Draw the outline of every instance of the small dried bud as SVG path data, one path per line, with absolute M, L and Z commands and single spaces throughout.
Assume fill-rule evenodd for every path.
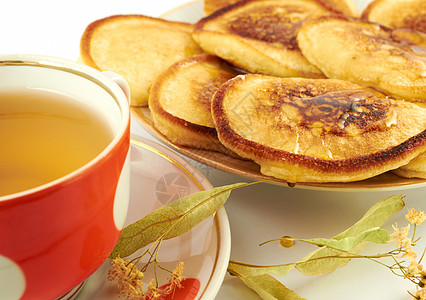
M 280 245 L 283 247 L 289 248 L 293 246 L 294 246 L 295 242 L 291 237 L 287 236 L 283 236 L 280 240 Z

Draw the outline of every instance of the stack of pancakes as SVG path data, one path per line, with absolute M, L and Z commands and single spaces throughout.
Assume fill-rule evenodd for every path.
M 263 174 L 292 182 L 345 182 L 362 180 L 389 171 L 401 176 L 426 178 L 426 9 L 422 0 L 374 0 L 360 15 L 351 1 L 319 0 L 205 0 L 206 17 L 194 24 L 169 21 L 138 15 L 113 16 L 94 22 L 88 26 L 81 39 L 81 61 L 100 70 L 108 70 L 118 72 L 130 83 L 133 106 L 149 106 L 153 122 L 157 129 L 172 142 L 179 145 L 220 152 L 235 157 L 252 160 L 259 165 Z

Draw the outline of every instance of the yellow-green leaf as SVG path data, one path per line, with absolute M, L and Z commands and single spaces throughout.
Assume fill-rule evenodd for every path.
M 232 276 L 233 275 L 238 276 L 247 286 L 258 294 L 262 299 L 267 300 L 279 300 L 283 299 L 290 300 L 301 300 L 305 298 L 299 296 L 293 291 L 289 289 L 278 280 L 272 276 L 267 274 L 252 276 L 251 273 L 250 267 L 245 268 L 235 264 L 230 263 L 228 266 L 228 270 Z
M 111 257 L 125 257 L 130 255 L 141 248 L 146 246 L 160 239 L 169 239 L 183 234 L 216 212 L 227 200 L 232 190 L 238 188 L 249 185 L 245 183 L 238 183 L 236 184 L 218 187 L 207 191 L 201 191 L 187 196 L 172 202 L 150 213 L 140 220 L 124 228 L 116 245 L 110 256 Z
M 361 233 L 356 236 L 351 236 L 339 239 L 326 239 L 322 238 L 304 239 L 297 239 L 295 240 L 313 244 L 320 246 L 326 246 L 333 249 L 343 251 L 349 251 L 362 242 L 372 242 L 384 244 L 389 240 L 390 236 L 386 230 L 376 227 L 374 228 L 368 229 Z
M 265 266 L 249 264 L 231 260 L 228 265 L 228 269 L 232 269 L 236 273 L 246 274 L 244 276 L 256 276 L 268 273 L 273 273 L 277 275 L 281 276 L 285 275 L 296 266 L 296 263 L 292 263 L 279 265 Z
M 355 236 L 364 231 L 371 228 L 375 227 L 379 227 L 383 225 L 390 217 L 401 210 L 405 205 L 404 201 L 402 200 L 404 196 L 402 195 L 395 195 L 384 199 L 374 204 L 364 215 L 359 221 L 349 228 L 334 237 L 335 239 L 339 239 L 350 236 Z
M 402 200 L 403 196 L 392 196 L 378 202 L 370 208 L 358 222 L 343 232 L 332 238 L 335 240 L 341 240 L 350 237 L 356 237 L 365 231 L 373 228 L 382 226 L 390 217 L 402 209 L 405 205 Z M 334 258 L 345 254 L 340 251 L 336 250 L 324 246 L 312 252 L 299 262 L 296 267 L 303 275 L 317 275 L 334 271 L 338 268 L 343 266 L 348 263 L 351 259 Z M 349 252 L 353 253 L 359 253 L 366 245 L 366 241 L 361 239 L 358 243 L 352 244 L 352 248 L 344 249 Z

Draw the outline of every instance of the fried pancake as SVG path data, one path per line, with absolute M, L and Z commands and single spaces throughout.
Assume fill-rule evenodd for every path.
M 358 9 L 354 1 L 350 0 L 320 0 L 325 3 L 348 16 L 355 17 L 359 17 L 360 14 Z
M 319 0 L 339 11 L 349 16 L 355 17 L 359 16 L 359 12 L 355 4 L 352 0 Z M 207 16 L 214 12 L 227 6 L 237 3 L 242 0 L 204 0 L 204 11 Z
M 416 48 L 417 52 L 421 53 L 426 56 L 426 33 L 422 33 L 422 32 L 410 29 L 405 28 L 402 28 L 398 29 L 394 29 L 392 32 L 392 39 L 399 42 L 408 44 L 415 47 L 416 46 L 421 46 Z
M 216 11 L 228 6 L 236 3 L 242 0 L 204 0 L 204 11 L 206 15 L 209 15 Z
M 422 178 L 426 179 L 426 152 L 424 152 L 412 160 L 406 165 L 400 167 L 392 171 L 394 173 L 398 175 L 399 176 L 407 178 Z
M 280 78 L 263 75 L 250 74 L 237 76 L 223 84 L 213 97 L 212 104 L 212 113 L 220 141 L 227 147 L 243 157 L 249 158 L 258 163 L 263 174 L 293 182 L 345 182 L 362 180 L 402 166 L 426 150 L 426 110 L 410 102 L 391 99 L 373 89 L 368 89 L 349 82 L 333 79 Z
M 405 28 L 414 30 L 426 33 L 426 4 L 424 0 L 373 0 L 362 13 L 361 18 L 364 20 L 379 23 L 392 29 Z
M 211 100 L 212 96 L 223 82 L 239 74 L 223 61 L 215 56 L 209 54 L 205 54 L 185 59 L 174 64 L 159 76 L 153 85 L 149 99 L 149 106 L 151 114 L 155 127 L 172 142 L 176 144 L 201 149 L 211 150 L 229 154 L 232 153 L 222 145 L 218 140 L 211 114 Z
M 246 0 L 227 7 L 214 13 L 195 24 L 193 37 L 205 51 L 217 55 L 237 67 L 248 72 L 266 74 L 284 77 L 294 76 L 316 78 L 323 78 L 324 76 L 320 70 L 308 62 L 301 53 L 296 41 L 296 31 L 306 19 L 337 12 L 329 8 L 321 2 L 313 0 L 266 0 L 260 1 Z
M 394 30 L 391 35 L 394 40 L 424 47 L 426 47 L 426 4 L 424 0 L 373 0 L 366 8 L 360 17 L 364 20 L 379 23 Z M 426 56 L 426 48 L 424 51 Z
M 393 170 L 393 174 L 394 173 L 402 177 L 411 178 L 422 178 L 426 179 L 426 152 L 422 152 L 421 154 L 412 160 L 407 164 L 402 166 L 397 169 Z M 424 103 L 416 103 L 420 106 L 426 109 L 426 104 Z
M 175 62 L 187 57 L 203 52 L 191 37 L 193 25 L 179 22 L 174 22 L 138 15 L 116 15 L 98 20 L 88 25 L 81 38 L 80 51 L 80 56 L 83 63 L 102 71 L 106 70 L 118 73 L 128 82 L 131 92 L 131 106 L 147 106 L 149 91 L 153 82 L 157 76 Z
M 366 22 L 341 16 L 327 16 L 305 22 L 298 32 L 297 39 L 300 48 L 307 59 L 322 70 L 327 77 L 346 80 L 362 85 L 376 88 L 387 94 L 395 95 L 411 101 L 426 101 L 426 57 L 418 48 L 394 41 L 391 37 L 393 31 L 378 24 Z

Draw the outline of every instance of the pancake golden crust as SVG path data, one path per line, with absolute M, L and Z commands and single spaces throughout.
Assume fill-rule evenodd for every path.
M 422 32 L 410 29 L 404 28 L 399 28 L 401 29 L 396 29 L 392 31 L 392 39 L 399 42 L 408 44 L 414 46 L 418 52 L 426 56 L 426 33 L 422 33 Z M 415 47 L 417 46 L 421 46 L 419 47 Z
M 400 167 L 392 171 L 394 173 L 399 176 L 407 178 L 422 178 L 426 179 L 426 152 L 424 152 L 412 160 L 406 165 Z
M 296 41 L 296 31 L 306 19 L 338 12 L 330 8 L 319 1 L 311 0 L 266 0 L 260 1 L 246 0 L 224 8 L 201 20 L 195 24 L 193 37 L 203 49 L 224 59 L 236 66 L 248 72 L 266 74 L 284 77 L 295 76 L 301 77 L 320 78 L 324 77 L 321 71 L 306 60 L 301 53 Z
M 373 87 L 382 91 L 387 94 L 394 95 L 410 101 L 426 101 L 426 57 L 421 49 L 392 40 L 392 31 L 378 24 L 337 16 L 326 16 L 305 22 L 299 31 L 297 38 L 299 46 L 307 59 L 322 70 L 327 77 L 346 80 L 365 86 Z M 329 49 L 333 49 L 332 56 Z
M 343 13 L 348 16 L 355 17 L 359 17 L 360 14 L 356 5 L 354 1 L 350 0 L 319 0 L 325 3 L 327 5 Z
M 206 15 L 209 15 L 217 11 L 226 7 L 234 4 L 240 1 L 238 0 L 204 0 L 204 11 Z
M 131 92 L 131 106 L 147 106 L 149 90 L 156 77 L 173 63 L 187 57 L 198 54 L 204 53 L 192 38 L 193 24 L 169 21 L 140 15 L 115 15 L 95 21 L 88 25 L 81 38 L 80 49 L 80 58 L 82 62 L 101 71 L 106 70 L 118 73 L 128 82 Z
M 215 94 L 212 104 L 212 112 L 219 138 L 224 145 L 241 156 L 252 159 L 260 165 L 263 174 L 283 179 L 292 182 L 344 182 L 362 180 L 396 168 L 407 163 L 426 149 L 426 114 L 425 110 L 409 102 L 390 100 L 382 94 L 345 81 L 328 79 L 277 78 L 259 75 L 242 75 L 228 81 Z
M 392 172 L 402 177 L 409 178 L 422 178 L 426 179 L 426 152 L 424 152 L 412 160 L 407 164 L 402 166 L 397 169 L 393 170 Z M 426 103 L 415 103 L 421 107 L 426 109 Z
M 320 1 L 334 9 L 339 11 L 349 16 L 357 17 L 359 16 L 359 12 L 355 4 L 352 0 L 320 0 Z M 227 6 L 232 5 L 240 1 L 241 0 L 204 0 L 204 12 L 209 15 L 214 12 Z
M 426 47 L 426 3 L 422 0 L 374 0 L 366 7 L 361 16 L 362 20 L 379 23 L 394 30 L 391 35 L 394 40 L 419 46 Z M 424 49 L 425 54 L 426 56 L 426 49 Z
M 426 33 L 426 3 L 422 0 L 375 0 L 370 3 L 362 13 L 361 18 L 368 21 L 379 23 L 392 29 L 406 28 Z
M 232 153 L 217 140 L 217 135 L 211 115 L 211 99 L 213 95 L 222 83 L 239 74 L 220 59 L 212 55 L 204 54 L 185 59 L 174 64 L 159 76 L 153 85 L 149 99 L 149 106 L 154 124 L 157 129 L 170 140 L 175 144 L 196 148 L 216 151 L 228 154 Z

